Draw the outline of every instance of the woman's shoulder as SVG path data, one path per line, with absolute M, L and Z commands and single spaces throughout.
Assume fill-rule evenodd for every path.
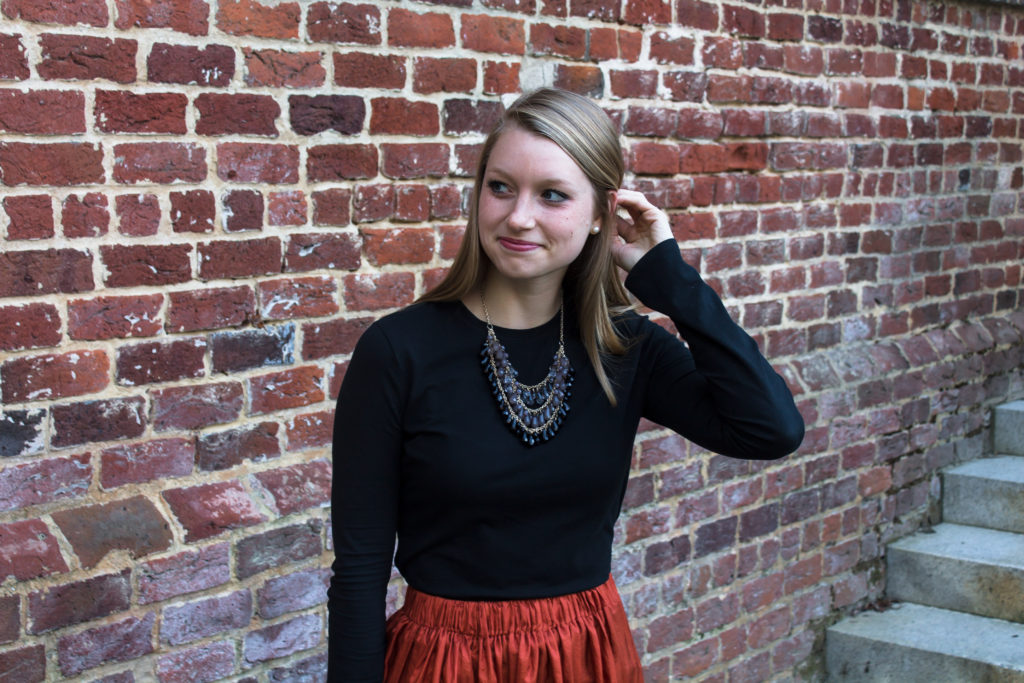
M 460 318 L 461 302 L 433 301 L 415 303 L 383 316 L 372 323 L 367 330 L 386 337 L 393 344 L 399 344 L 405 341 L 415 341 L 425 338 L 437 338 L 436 335 L 450 331 L 452 323 Z

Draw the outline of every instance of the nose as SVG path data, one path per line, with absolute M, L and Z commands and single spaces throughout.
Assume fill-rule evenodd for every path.
M 517 198 L 511 212 L 508 217 L 507 221 L 510 227 L 517 230 L 527 230 L 535 227 L 535 218 L 533 214 L 533 209 L 529 197 L 526 193 L 522 193 Z

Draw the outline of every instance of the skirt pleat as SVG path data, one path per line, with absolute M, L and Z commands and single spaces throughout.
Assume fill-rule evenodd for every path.
M 553 598 L 503 601 L 461 601 L 437 597 L 408 588 L 403 607 L 388 620 L 385 683 L 642 683 L 642 670 L 619 594 L 611 578 L 603 585 L 577 593 Z

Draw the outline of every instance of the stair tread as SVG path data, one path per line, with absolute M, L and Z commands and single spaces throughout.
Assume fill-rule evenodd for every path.
M 1024 456 L 1002 455 L 991 458 L 985 458 L 968 462 L 945 471 L 945 476 L 963 476 L 1014 483 L 1024 484 Z
M 995 565 L 1024 571 L 1024 534 L 946 522 L 935 526 L 932 533 L 918 533 L 891 543 L 890 548 L 894 550 L 919 553 L 963 561 Z
M 883 612 L 864 612 L 841 621 L 829 628 L 829 632 L 867 640 L 880 641 L 912 649 L 987 663 L 1005 669 L 1024 672 L 1024 625 L 954 611 L 908 603 L 901 603 Z

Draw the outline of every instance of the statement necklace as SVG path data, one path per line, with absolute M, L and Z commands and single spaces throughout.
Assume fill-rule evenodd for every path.
M 564 304 L 560 304 L 560 328 L 559 345 L 546 377 L 536 385 L 525 385 L 518 381 L 517 372 L 511 365 L 507 351 L 496 335 L 481 290 L 480 296 L 488 332 L 481 353 L 481 362 L 502 415 L 510 429 L 529 447 L 553 437 L 561 425 L 569 410 L 568 402 L 575 373 L 565 353 L 564 346 Z

